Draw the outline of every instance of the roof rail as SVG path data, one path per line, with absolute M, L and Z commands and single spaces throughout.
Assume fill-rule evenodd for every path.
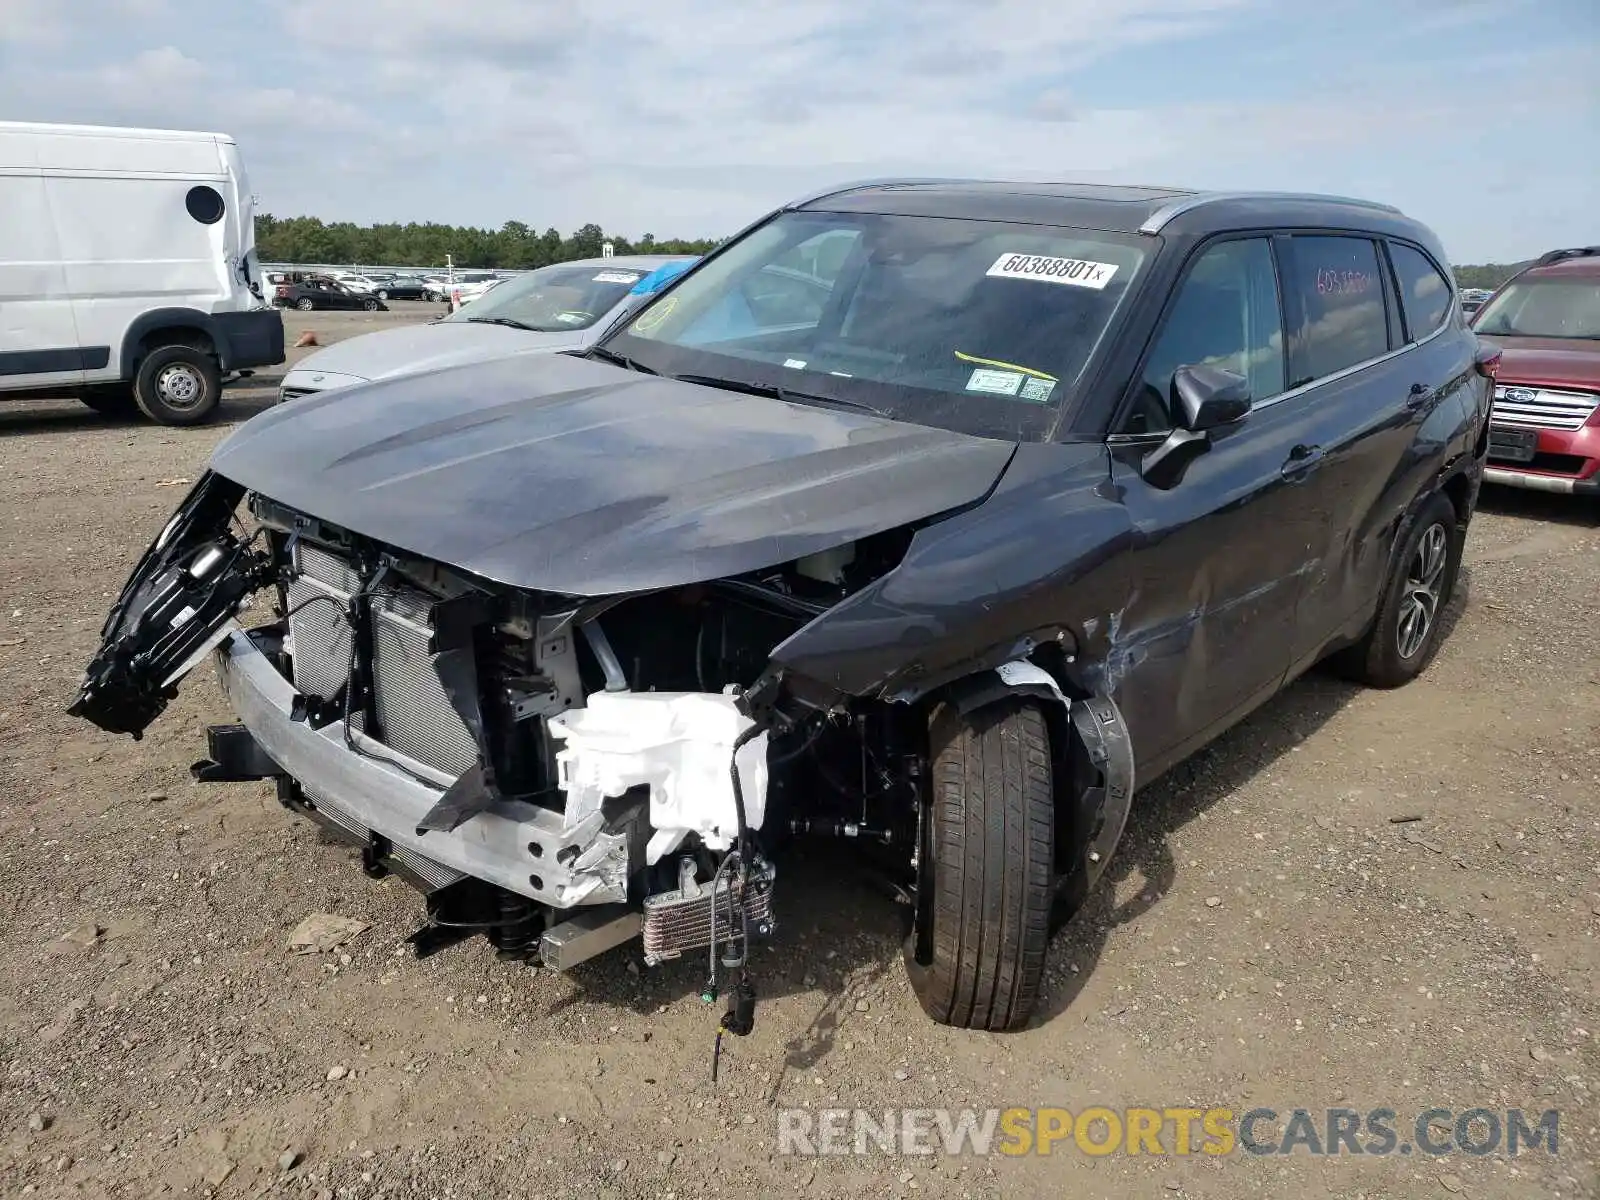
M 781 207 L 781 211 L 794 210 L 826 198 L 872 187 L 960 183 L 969 181 L 948 177 L 877 177 L 857 180 L 841 183 L 819 189 L 787 202 Z
M 1596 256 L 1600 256 L 1600 246 L 1588 246 L 1553 250 L 1539 257 L 1534 264 L 1537 267 L 1547 266 L 1566 259 Z
M 1401 215 L 1401 210 L 1391 205 L 1350 197 L 1311 193 L 1275 192 L 1207 192 L 1185 197 L 1162 207 L 1150 216 L 1140 227 L 1139 232 L 1149 234 L 1158 233 L 1176 217 L 1200 207 L 1219 202 L 1256 199 L 1269 200 L 1321 202 L 1352 206 Z

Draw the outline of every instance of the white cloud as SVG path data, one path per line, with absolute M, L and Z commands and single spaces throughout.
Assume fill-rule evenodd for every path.
M 1480 33 L 1498 10 L 1475 0 L 1466 15 L 1420 0 L 1391 15 L 1388 0 L 1333 0 L 1316 11 L 1337 28 L 1382 16 L 1387 41 L 1426 49 L 1401 73 L 1357 58 L 1289 64 L 1290 83 L 1266 88 L 1222 52 L 1284 73 L 1262 28 L 1287 18 L 1264 0 L 923 0 L 799 0 L 759 9 L 729 0 L 617 0 L 599 7 L 540 0 L 279 0 L 273 5 L 218 5 L 201 0 L 0 0 L 0 111 L 22 117 L 223 128 L 237 137 L 267 208 L 344 219 L 428 219 L 496 225 L 509 218 L 569 230 L 590 219 L 623 233 L 725 234 L 780 199 L 838 180 L 898 173 L 1096 179 L 1345 191 L 1393 200 L 1426 216 L 1469 255 L 1510 254 L 1576 233 L 1596 202 L 1595 166 L 1581 156 L 1540 153 L 1594 127 L 1600 104 L 1580 62 L 1592 44 L 1521 54 L 1516 94 L 1469 86 L 1478 66 L 1433 44 L 1470 19 Z M 1526 200 L 1556 213 L 1548 235 L 1520 230 L 1500 214 Z M 1541 179 L 1498 179 L 1495 157 Z M 1480 169 L 1475 179 L 1447 164 L 1466 156 Z M 1503 137 L 1511 143 L 1484 156 L 1478 148 Z M 1573 198 L 1566 214 L 1550 191 Z

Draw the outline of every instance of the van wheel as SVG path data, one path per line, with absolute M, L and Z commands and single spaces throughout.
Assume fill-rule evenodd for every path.
M 199 424 L 209 418 L 220 401 L 220 371 L 216 361 L 211 355 L 185 344 L 157 347 L 145 356 L 137 372 L 134 393 L 139 407 L 151 419 L 163 425 L 184 426 Z
M 139 411 L 132 388 L 126 385 L 107 385 L 102 387 L 92 387 L 79 394 L 80 401 L 96 413 L 113 418 L 133 418 Z
M 362 301 L 362 307 L 365 311 L 374 312 L 379 310 L 380 306 L 379 300 L 375 298 L 368 298 Z
M 301 297 L 295 304 L 296 309 L 300 311 L 312 311 L 315 307 L 314 301 L 308 297 Z
M 1446 496 L 1435 494 L 1424 504 L 1404 533 L 1373 625 L 1361 642 L 1340 654 L 1336 663 L 1351 677 L 1370 686 L 1390 688 L 1407 683 L 1423 670 L 1438 647 L 1440 622 L 1451 599 L 1460 568 L 1462 547 L 1454 507 Z
M 965 1028 L 998 1031 L 1022 1027 L 1034 1010 L 1043 980 L 1053 893 L 1054 796 L 1050 747 L 1045 717 L 1036 701 L 1026 700 L 990 705 L 964 718 L 948 705 L 936 710 L 930 726 L 932 796 L 923 816 L 915 918 L 904 951 L 910 983 L 924 1010 L 936 1021 Z

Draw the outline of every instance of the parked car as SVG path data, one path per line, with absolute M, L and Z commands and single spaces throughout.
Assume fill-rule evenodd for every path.
M 392 376 L 505 355 L 579 348 L 596 340 L 627 307 L 646 298 L 630 296 L 630 289 L 643 285 L 658 268 L 692 259 L 637 256 L 579 261 L 547 267 L 515 277 L 469 307 L 429 324 L 384 330 L 342 341 L 308 356 L 285 375 L 280 386 L 280 400 Z
M 430 286 L 418 278 L 398 276 L 392 279 L 378 283 L 375 287 L 375 294 L 381 299 L 423 300 L 429 298 Z
M 166 425 L 194 425 L 210 418 L 220 402 L 223 376 L 284 361 L 282 321 L 260 298 L 261 280 L 254 245 L 252 199 L 237 145 L 226 135 L 202 132 L 0 122 L 0 399 L 52 393 L 75 395 L 92 410 L 109 415 L 144 415 Z
M 1542 491 L 1600 495 L 1600 245 L 1551 251 L 1503 285 L 1473 318 L 1472 326 L 1478 336 L 1502 350 L 1491 428 L 1487 477 L 1492 482 Z
M 690 954 L 708 958 L 711 992 L 729 982 L 725 1030 L 748 1033 L 756 1000 L 747 947 L 778 921 L 776 855 L 788 837 L 840 838 L 876 849 L 908 901 L 907 978 L 928 1014 L 954 1025 L 1002 1030 L 1024 1024 L 1039 998 L 1052 922 L 1077 910 L 1107 869 L 1137 784 L 1156 778 L 1331 654 L 1365 683 L 1395 687 L 1421 673 L 1440 641 L 1482 475 L 1494 361 L 1465 326 L 1438 239 L 1391 207 L 1334 198 L 1058 185 L 909 182 L 840 188 L 784 206 L 674 280 L 586 352 L 507 357 L 408 375 L 268 409 L 224 441 L 115 604 L 72 711 L 113 732 L 139 733 L 161 712 L 184 668 L 213 644 L 223 691 L 243 724 L 213 727 L 200 779 L 274 779 L 282 802 L 353 839 L 369 872 L 396 869 L 428 890 L 429 944 L 474 921 L 503 949 L 560 968 L 638 937 L 647 965 Z M 774 269 L 814 278 L 831 293 L 820 311 L 752 304 Z M 235 625 L 234 612 L 263 589 L 277 616 Z M 235 532 L 241 504 L 262 532 Z
M 352 290 L 340 281 L 324 276 L 311 276 L 299 282 L 276 285 L 273 303 L 281 307 L 290 307 L 303 311 L 319 309 L 336 309 L 376 311 L 387 310 L 385 302 L 375 295 Z

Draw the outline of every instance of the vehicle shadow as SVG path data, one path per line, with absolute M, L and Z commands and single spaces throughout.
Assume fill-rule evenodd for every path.
M 134 430 L 158 431 L 162 428 L 138 413 L 125 416 L 98 414 L 71 396 L 31 396 L 25 399 L 0 403 L 0 437 L 49 434 L 92 432 L 96 430 L 123 432 Z M 223 431 L 273 406 L 276 401 L 277 377 L 257 376 L 247 382 L 226 387 L 213 419 L 195 428 L 217 427 Z
M 1318 666 L 1219 739 L 1137 793 L 1126 834 L 1106 874 L 1082 908 L 1052 940 L 1051 966 L 1070 961 L 1077 973 L 1052 972 L 1056 976 L 1029 1026 L 1046 1024 L 1072 1007 L 1116 928 L 1149 913 L 1173 890 L 1180 872 L 1170 841 L 1177 831 L 1275 765 L 1326 724 L 1364 688 Z M 777 929 L 772 940 L 757 947 L 749 962 L 760 1000 L 814 993 L 821 1001 L 806 1027 L 787 1041 L 783 1067 L 770 1086 L 775 1095 L 787 1072 L 805 1072 L 830 1054 L 860 999 L 901 975 L 901 947 L 909 912 L 874 871 L 873 859 L 847 842 L 793 842 L 778 860 Z M 624 974 L 619 959 L 604 955 L 570 971 L 581 987 L 552 1010 L 587 1002 L 646 1012 L 699 991 L 709 976 L 708 955 L 704 949 L 633 977 Z M 1440 637 L 1447 640 L 1470 602 L 1471 573 L 1464 565 L 1452 601 L 1441 616 Z M 1128 879 L 1140 879 L 1139 891 L 1119 903 L 1114 897 Z M 722 999 L 707 1009 L 709 1023 L 721 1017 Z
M 1138 919 L 1160 904 L 1176 883 L 1179 869 L 1170 844 L 1174 833 L 1278 763 L 1320 729 L 1365 688 L 1343 678 L 1329 664 L 1319 665 L 1217 740 L 1137 792 L 1124 837 L 1106 873 L 1077 914 L 1054 938 L 1050 953 L 1053 966 L 1062 960 L 1077 968 L 1053 984 L 1030 1024 L 1043 1025 L 1073 1007 L 1116 928 Z M 1470 603 L 1471 571 L 1463 565 L 1450 603 L 1440 617 L 1438 644 L 1446 642 Z M 1114 896 L 1131 877 L 1143 880 L 1136 894 L 1118 903 Z
M 1600 526 L 1600 497 L 1544 492 L 1485 483 L 1480 492 L 1477 508 L 1481 512 L 1579 527 Z

